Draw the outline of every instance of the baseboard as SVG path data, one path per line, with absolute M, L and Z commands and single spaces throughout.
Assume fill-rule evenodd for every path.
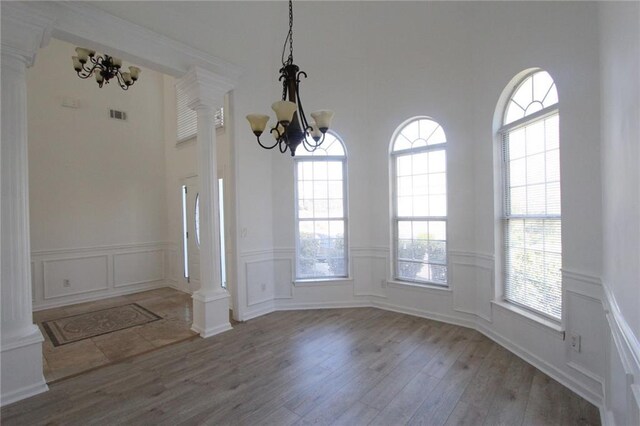
M 197 333 L 204 338 L 208 338 L 232 329 L 232 327 L 229 322 L 206 330 L 204 330 L 194 324 L 192 325 L 191 330 Z
M 4 407 L 9 404 L 31 397 L 44 392 L 48 391 L 49 389 L 46 383 L 43 378 L 41 383 L 34 384 L 14 391 L 7 394 L 2 394 L 0 402 L 0 406 Z
M 134 288 L 124 288 L 100 294 L 92 295 L 87 295 L 73 299 L 67 298 L 59 300 L 54 300 L 43 302 L 33 306 L 33 312 L 49 309 L 67 306 L 82 303 L 120 296 L 167 287 L 171 287 L 181 291 L 180 289 L 172 286 L 165 281 L 156 281 L 154 282 L 139 285 Z
M 277 310 L 272 301 L 262 306 L 240 313 L 240 321 L 247 321 L 273 312 Z
M 516 355 L 577 394 L 597 407 L 603 407 L 602 397 L 598 395 L 559 369 L 534 355 L 531 354 L 523 348 L 516 344 L 506 339 L 489 329 L 479 324 L 477 324 L 474 328 L 492 340 Z
M 447 315 L 437 314 L 393 304 L 385 301 L 373 301 L 369 306 L 400 313 L 437 321 L 443 322 L 468 328 L 476 328 L 475 322 Z
M 348 302 L 313 302 L 295 303 L 281 302 L 276 304 L 276 310 L 301 310 L 324 309 L 352 308 L 371 307 L 371 303 L 368 301 L 352 301 Z

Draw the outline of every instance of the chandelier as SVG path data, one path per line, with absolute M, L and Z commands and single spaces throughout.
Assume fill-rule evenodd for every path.
M 122 60 L 108 55 L 100 56 L 93 50 L 77 47 L 75 50 L 78 55 L 72 57 L 74 68 L 80 78 L 87 79 L 93 75 L 100 88 L 105 84 L 115 77 L 120 87 L 124 90 L 126 90 L 137 81 L 141 71 L 138 67 L 132 66 L 129 67 L 129 72 L 121 72 Z
M 291 156 L 295 156 L 296 149 L 301 143 L 309 152 L 313 151 L 321 145 L 329 128 L 334 112 L 327 110 L 316 111 L 310 114 L 313 121 L 309 122 L 305 114 L 300 96 L 300 77 L 307 77 L 306 73 L 293 63 L 293 20 L 292 1 L 289 0 L 289 30 L 285 39 L 282 55 L 282 67 L 279 71 L 280 75 L 279 80 L 283 84 L 282 99 L 272 104 L 272 108 L 276 115 L 276 125 L 269 130 L 275 141 L 272 145 L 264 144 L 260 139 L 269 119 L 269 115 L 255 114 L 249 114 L 247 118 L 260 146 L 266 149 L 272 149 L 277 146 L 282 154 L 289 149 Z M 289 45 L 289 56 L 285 61 L 285 55 L 287 44 Z

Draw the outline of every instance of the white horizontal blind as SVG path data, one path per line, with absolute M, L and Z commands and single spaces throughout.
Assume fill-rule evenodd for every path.
M 177 102 L 177 141 L 179 142 L 194 138 L 197 134 L 197 115 L 196 111 L 188 107 L 188 99 L 186 95 L 178 89 L 176 94 Z M 216 112 L 214 117 L 216 128 L 220 128 L 224 127 L 224 108 L 219 108 Z
M 559 116 L 556 109 L 555 114 L 545 116 L 503 133 L 503 153 L 505 177 L 504 203 L 505 289 L 505 299 L 556 320 L 561 319 L 562 301 L 561 268 L 562 264 L 561 237 L 559 138 Z
M 196 111 L 188 107 L 188 99 L 185 93 L 177 89 L 177 141 L 183 141 L 195 137 L 197 133 L 197 115 Z

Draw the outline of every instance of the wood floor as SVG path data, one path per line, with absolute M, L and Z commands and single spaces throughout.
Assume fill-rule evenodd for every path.
M 378 425 L 424 424 L 429 425 L 547 425 L 556 424 L 577 425 L 600 424 L 597 408 L 522 360 L 473 330 L 373 308 L 277 312 L 235 326 L 233 330 L 211 338 L 187 341 L 52 384 L 48 392 L 3 408 L 1 414 L 3 425 L 70 424 L 86 425 L 131 424 L 157 425 L 198 424 L 288 425 L 293 424 Z

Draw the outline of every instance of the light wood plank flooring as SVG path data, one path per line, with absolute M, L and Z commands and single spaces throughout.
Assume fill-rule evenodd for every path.
M 52 384 L 48 392 L 3 408 L 1 412 L 3 425 L 70 424 L 86 425 L 131 424 L 162 425 L 197 424 L 290 425 L 294 424 L 377 425 L 423 424 L 428 425 L 577 425 L 600 424 L 597 408 L 519 358 L 475 331 L 452 325 L 372 308 L 276 312 L 235 326 L 233 330 L 209 339 L 198 339 L 176 344 Z

